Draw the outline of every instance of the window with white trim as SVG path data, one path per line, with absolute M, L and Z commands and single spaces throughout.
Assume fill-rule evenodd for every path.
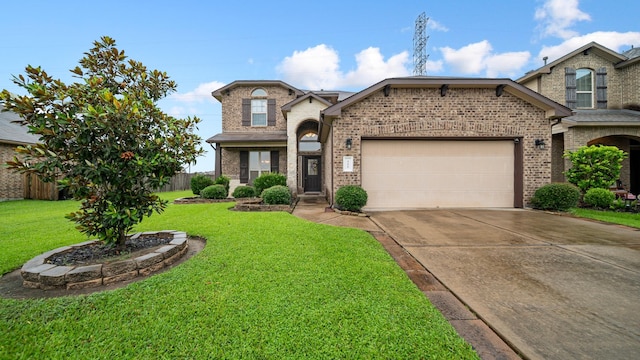
M 249 183 L 253 183 L 254 179 L 263 174 L 270 173 L 271 171 L 271 155 L 270 151 L 250 151 L 249 154 Z
M 252 98 L 251 103 L 251 126 L 267 126 L 267 98 L 266 100 L 267 92 L 263 89 L 256 89 L 251 94 Z
M 593 108 L 594 100 L 594 80 L 593 71 L 589 69 L 576 69 L 576 108 Z

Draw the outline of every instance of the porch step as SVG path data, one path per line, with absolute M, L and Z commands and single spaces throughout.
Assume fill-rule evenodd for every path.
M 297 196 L 299 201 L 297 202 L 300 204 L 316 204 L 327 203 L 327 201 L 325 195 L 321 193 L 306 193 L 304 194 L 298 194 Z

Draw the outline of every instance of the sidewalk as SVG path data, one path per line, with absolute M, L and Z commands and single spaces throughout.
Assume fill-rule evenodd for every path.
M 324 199 L 312 198 L 301 198 L 293 210 L 293 215 L 313 222 L 336 226 L 356 228 L 366 231 L 373 235 L 435 307 L 440 311 L 456 330 L 474 349 L 482 359 L 521 359 L 492 329 L 474 314 L 409 253 L 392 238 L 368 216 L 343 215 L 332 210 Z

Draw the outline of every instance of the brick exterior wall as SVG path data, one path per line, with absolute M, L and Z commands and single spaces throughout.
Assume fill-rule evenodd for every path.
M 16 145 L 0 143 L 0 200 L 23 199 L 24 195 L 23 176 L 20 174 L 7 169 L 3 166 L 7 161 L 12 160 L 16 154 L 14 148 L 15 150 Z
M 550 121 L 546 119 L 544 111 L 506 92 L 500 97 L 496 97 L 495 89 L 449 88 L 445 97 L 440 96 L 440 89 L 428 88 L 393 88 L 389 96 L 385 97 L 382 91 L 375 92 L 369 97 L 342 109 L 341 117 L 333 122 L 331 138 L 333 142 L 332 168 L 333 182 L 325 183 L 332 187 L 329 194 L 333 195 L 340 186 L 352 184 L 361 184 L 361 137 L 373 138 L 380 137 L 441 137 L 450 138 L 505 137 L 522 138 L 524 161 L 524 185 L 523 198 L 525 205 L 537 188 L 551 181 L 551 148 L 539 149 L 534 146 L 535 139 L 543 139 L 547 144 L 551 143 Z M 354 156 L 354 172 L 342 172 L 342 156 Z M 348 151 L 344 145 L 347 138 L 351 138 L 353 142 L 352 148 Z M 325 149 L 330 149 L 332 144 L 325 144 Z
M 223 94 L 221 99 L 222 111 L 222 133 L 260 133 L 277 132 L 281 133 L 287 130 L 287 124 L 281 109 L 282 106 L 296 98 L 296 94 L 290 94 L 288 88 L 273 84 L 267 84 L 263 85 L 237 86 L 232 88 L 228 94 Z M 275 126 L 260 126 L 256 127 L 248 126 L 242 126 L 242 99 L 252 99 L 251 94 L 256 88 L 261 88 L 267 92 L 266 99 L 276 99 L 276 122 Z M 253 147 L 248 144 L 247 147 L 230 147 L 221 149 L 221 174 L 230 177 L 230 193 L 236 186 L 241 185 L 239 180 L 240 164 L 239 150 L 254 151 L 279 151 L 279 169 L 280 173 L 287 174 L 287 157 L 286 148 L 258 147 Z
M 619 70 L 621 82 L 620 83 L 621 98 L 623 105 L 632 105 L 640 106 L 640 62 L 636 62 L 635 64 L 631 65 Z
M 286 121 L 281 110 L 282 106 L 296 98 L 295 94 L 289 95 L 289 90 L 281 86 L 273 85 L 267 86 L 237 86 L 231 89 L 229 95 L 224 94 L 222 97 L 222 132 L 259 132 L 261 133 L 271 131 L 287 131 Z M 258 127 L 242 126 L 242 99 L 250 99 L 253 91 L 258 88 L 263 88 L 267 93 L 267 99 L 276 99 L 276 126 L 262 126 Z
M 222 174 L 229 177 L 234 180 L 239 180 L 240 158 L 240 151 L 279 151 L 279 172 L 283 174 L 287 174 L 287 154 L 285 148 L 241 148 L 243 149 L 235 148 L 222 148 Z
M 560 133 L 561 134 L 554 134 L 552 137 L 552 173 L 551 182 L 565 182 L 566 180 L 564 173 L 564 161 L 565 161 L 563 156 L 564 152 L 564 134 Z
M 623 90 L 627 88 L 623 86 L 624 72 L 616 69 L 611 62 L 599 56 L 593 52 L 589 52 L 588 55 L 579 54 L 556 65 L 553 69 L 550 74 L 542 74 L 540 81 L 540 87 L 539 92 L 543 95 L 561 104 L 566 105 L 565 96 L 565 67 L 571 67 L 575 69 L 584 68 L 588 68 L 595 71 L 604 66 L 607 70 L 607 105 L 609 109 L 620 109 L 625 104 L 623 99 L 628 95 L 623 96 Z
M 550 74 L 542 74 L 539 79 L 534 79 L 525 85 L 561 104 L 565 104 L 565 67 L 597 69 L 603 67 L 607 68 L 607 109 L 621 109 L 633 105 L 640 106 L 640 62 L 619 69 L 615 68 L 613 63 L 601 57 L 595 51 L 589 51 L 587 55 L 581 53 L 556 65 Z M 562 173 L 571 167 L 570 161 L 562 158 L 560 149 L 573 151 L 584 145 L 599 144 L 615 146 L 629 154 L 630 148 L 630 137 L 640 141 L 640 126 L 630 127 L 575 126 L 567 129 L 563 136 L 554 136 L 553 153 L 553 181 L 564 181 L 565 177 Z M 623 163 L 620 178 L 624 184 L 630 184 L 632 170 L 628 157 Z M 560 140 L 563 144 L 557 144 Z

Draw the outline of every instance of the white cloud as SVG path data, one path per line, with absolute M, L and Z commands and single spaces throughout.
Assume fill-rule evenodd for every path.
M 184 93 L 177 93 L 171 94 L 168 98 L 181 102 L 192 103 L 196 102 L 211 101 L 215 101 L 211 95 L 212 91 L 220 88 L 226 84 L 215 81 L 213 82 L 203 83 L 197 86 L 194 90 Z
M 457 50 L 449 47 L 445 47 L 440 49 L 443 55 L 445 62 L 453 67 L 455 71 L 464 74 L 479 74 L 486 66 L 485 61 L 491 52 L 492 48 L 490 43 L 486 40 L 480 42 L 467 45 Z
M 427 23 L 427 27 L 430 29 L 438 31 L 446 32 L 450 30 L 447 27 L 433 19 L 429 19 Z
M 409 56 L 408 52 L 404 51 L 391 57 L 385 62 L 379 48 L 369 47 L 356 55 L 356 60 L 357 66 L 356 70 L 348 72 L 342 81 L 345 86 L 367 86 L 387 78 L 404 76 L 408 76 L 409 72 L 405 66 L 408 62 Z
M 559 37 L 563 39 L 568 39 L 578 34 L 569 28 L 577 22 L 582 21 L 587 21 L 591 20 L 590 15 L 581 11 L 578 7 L 578 0 L 546 0 L 542 6 L 536 9 L 534 18 L 540 22 L 539 27 L 543 36 L 552 36 Z
M 283 80 L 307 89 L 334 89 L 367 86 L 386 78 L 398 76 L 408 76 L 409 72 L 406 66 L 410 57 L 407 51 L 394 55 L 385 61 L 379 48 L 370 47 L 355 55 L 356 61 L 356 69 L 345 73 L 340 70 L 340 59 L 337 51 L 323 44 L 301 51 L 295 51 L 292 55 L 287 57 L 278 65 L 277 70 L 282 76 Z
M 629 49 L 631 45 L 640 44 L 640 32 L 627 32 L 625 33 L 601 31 L 571 38 L 558 45 L 552 46 L 544 46 L 537 57 L 542 60 L 542 57 L 547 56 L 549 62 L 553 61 L 591 42 L 595 42 L 617 52 L 623 52 Z
M 443 71 L 444 65 L 443 61 L 439 60 L 435 61 L 427 60 L 426 65 L 426 69 L 427 75 L 429 75 L 433 73 L 438 73 L 442 71 Z
M 532 55 L 527 51 L 521 52 L 510 52 L 492 55 L 486 59 L 486 77 L 496 77 L 505 76 L 513 78 L 521 74 L 523 68 L 528 62 Z
M 285 57 L 283 61 L 278 65 L 277 70 L 282 76 L 284 81 L 290 82 L 296 86 L 312 89 L 327 89 L 334 88 L 339 84 L 343 75 L 339 70 L 339 59 L 338 52 L 323 43 L 314 47 L 301 51 L 295 51 L 291 56 Z
M 485 40 L 480 42 L 467 45 L 457 50 L 449 47 L 445 47 L 440 49 L 446 64 L 452 66 L 454 72 L 464 75 L 476 75 L 483 74 L 488 77 L 493 77 L 504 76 L 513 77 L 520 72 L 522 68 L 529 61 L 530 53 L 525 51 L 519 52 L 493 53 L 493 49 L 489 41 Z

